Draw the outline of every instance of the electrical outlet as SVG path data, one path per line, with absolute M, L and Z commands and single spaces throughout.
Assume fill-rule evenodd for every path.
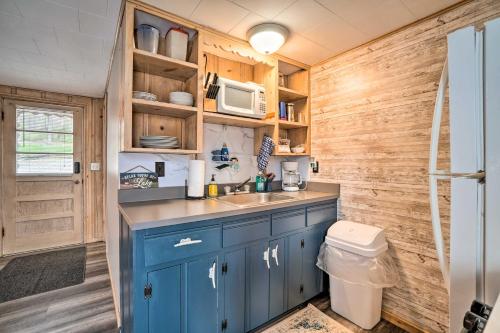
M 92 162 L 90 165 L 90 170 L 93 171 L 100 171 L 100 163 L 96 162 Z
M 314 166 L 313 167 L 312 171 L 314 172 L 312 173 L 319 173 L 319 163 L 320 162 L 316 161 Z
M 155 171 L 158 177 L 164 177 L 165 175 L 165 162 L 155 162 Z

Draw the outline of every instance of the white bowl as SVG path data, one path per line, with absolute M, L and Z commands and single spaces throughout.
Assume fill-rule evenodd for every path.
M 292 153 L 301 153 L 305 152 L 305 148 L 303 147 L 292 147 L 291 149 Z

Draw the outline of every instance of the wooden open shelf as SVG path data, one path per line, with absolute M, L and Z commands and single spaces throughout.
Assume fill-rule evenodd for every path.
M 283 129 L 291 129 L 308 127 L 308 125 L 304 123 L 287 121 L 288 120 L 279 120 L 279 127 Z
M 203 118 L 205 123 L 222 124 L 220 125 L 236 126 L 250 128 L 258 128 L 266 126 L 274 126 L 274 122 L 267 120 L 262 120 L 229 115 L 211 112 L 203 112 Z
M 277 156 L 306 156 L 310 155 L 310 154 L 306 152 L 300 153 L 295 153 L 289 152 L 291 153 L 284 153 L 276 152 L 272 155 Z
M 197 150 L 179 149 L 166 149 L 154 148 L 134 147 L 130 147 L 132 148 L 127 148 L 123 151 L 125 152 L 132 153 L 143 153 L 164 154 L 197 154 L 198 152 Z
M 292 89 L 283 87 L 279 86 L 281 87 L 278 87 L 279 95 L 279 99 L 280 101 L 291 102 L 298 100 L 303 99 L 308 97 L 308 95 L 299 91 Z
M 198 66 L 197 64 L 192 63 L 176 59 L 138 49 L 134 49 L 133 54 L 133 63 L 134 71 L 142 72 L 150 74 L 164 77 L 182 81 L 185 81 L 197 74 Z
M 191 116 L 197 113 L 198 111 L 197 107 L 187 106 L 169 103 L 155 101 L 151 101 L 140 99 L 132 99 L 133 110 L 137 112 L 169 116 L 181 118 L 186 118 Z

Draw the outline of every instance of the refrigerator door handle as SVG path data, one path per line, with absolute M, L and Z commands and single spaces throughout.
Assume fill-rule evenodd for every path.
M 455 178 L 468 179 L 474 179 L 478 180 L 479 183 L 483 183 L 485 179 L 485 172 L 481 170 L 475 173 L 454 173 L 446 171 L 440 170 L 435 170 L 437 171 L 433 173 L 429 173 L 430 176 L 434 176 L 438 179 L 444 180 L 449 179 Z
M 437 180 L 444 176 L 443 171 L 439 172 L 437 169 L 438 151 L 442 111 L 445 99 L 446 90 L 448 83 L 448 62 L 446 58 L 441 76 L 437 93 L 433 118 L 430 149 L 429 168 L 429 188 L 430 198 L 431 216 L 434 238 L 439 262 L 445 285 L 449 293 L 450 288 L 449 267 L 449 259 L 445 251 L 444 242 L 441 225 L 438 198 L 438 187 Z

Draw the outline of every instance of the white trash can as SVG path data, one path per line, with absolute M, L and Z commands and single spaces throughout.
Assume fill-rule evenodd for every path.
M 363 279 L 370 280 L 372 261 L 368 261 L 364 258 L 372 259 L 387 251 L 388 247 L 383 230 L 376 227 L 348 221 L 339 221 L 329 228 L 325 243 L 327 248 L 332 247 L 330 254 L 334 251 L 342 259 L 331 263 L 330 266 L 334 265 L 339 274 L 330 274 L 330 293 L 332 310 L 364 329 L 371 329 L 381 320 L 382 288 L 369 283 L 363 283 Z M 344 272 L 341 270 L 349 270 Z

